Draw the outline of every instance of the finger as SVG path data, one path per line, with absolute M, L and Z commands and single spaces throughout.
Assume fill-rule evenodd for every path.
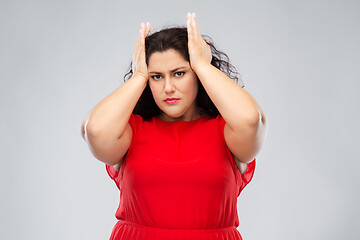
M 145 52 L 145 31 L 144 33 L 145 29 L 145 24 L 142 23 L 142 24 L 141 28 L 142 26 L 141 37 L 139 43 L 139 56 L 144 56 Z
M 189 20 L 189 25 L 190 39 L 194 42 L 198 42 L 198 37 L 197 30 L 194 24 L 194 20 L 193 16 L 195 15 L 191 14 L 190 13 Z
M 189 11 L 187 14 L 187 24 L 189 27 L 190 23 L 190 19 L 191 15 Z
M 147 35 L 148 35 L 151 29 L 151 25 L 148 21 L 146 24 L 145 38 Z
M 145 25 L 142 21 L 141 26 L 140 32 L 141 38 L 144 38 L 145 26 Z
M 189 12 L 187 15 L 187 25 L 188 39 L 191 40 L 193 39 L 192 31 L 191 20 L 191 15 Z
M 195 37 L 195 33 L 194 29 L 195 30 L 194 26 L 193 13 L 189 15 L 189 29 L 193 37 Z
M 135 58 L 135 55 L 139 45 L 140 33 L 139 34 L 136 40 L 135 47 L 134 45 L 133 59 Z
M 190 14 L 188 11 L 187 16 L 187 29 L 189 32 L 190 24 Z
M 141 23 L 141 35 L 139 43 L 140 43 L 140 49 L 142 52 L 145 43 L 145 39 L 146 35 L 145 36 L 146 31 L 146 27 L 144 23 Z
M 145 23 L 141 22 L 140 27 L 139 36 L 138 34 L 138 39 L 136 40 L 140 41 L 143 36 L 143 32 L 144 32 L 143 28 L 144 24 Z
M 141 31 L 142 27 L 140 24 L 140 31 L 136 40 L 134 52 L 134 57 L 136 52 L 139 48 L 139 44 L 141 37 Z
M 192 27 L 193 33 L 195 36 L 195 37 L 199 37 L 199 38 L 201 37 L 198 27 L 196 20 L 195 13 L 192 13 L 191 18 Z
M 139 47 L 139 45 L 142 35 L 142 24 L 144 23 L 141 23 L 140 26 L 140 31 L 138 36 L 136 40 L 135 48 L 135 52 Z
M 138 62 L 141 50 L 141 41 L 143 38 L 143 23 L 140 24 L 140 29 L 139 34 L 137 39 L 136 44 L 134 51 L 133 58 L 133 70 L 135 73 L 136 69 L 137 63 Z

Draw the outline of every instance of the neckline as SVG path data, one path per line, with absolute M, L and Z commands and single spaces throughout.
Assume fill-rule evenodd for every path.
M 183 124 L 189 123 L 193 123 L 201 120 L 207 117 L 209 117 L 209 115 L 205 115 L 203 116 L 202 116 L 194 120 L 189 121 L 183 120 L 167 121 L 161 119 L 157 116 L 154 116 L 155 119 L 160 122 L 169 124 L 180 123 L 185 123 Z

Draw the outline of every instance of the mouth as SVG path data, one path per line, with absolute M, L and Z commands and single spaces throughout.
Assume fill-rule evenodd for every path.
M 163 101 L 169 104 L 171 104 L 175 103 L 181 99 L 178 98 L 168 98 Z

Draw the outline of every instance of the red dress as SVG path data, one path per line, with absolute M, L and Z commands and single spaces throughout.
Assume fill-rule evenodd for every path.
M 237 211 L 237 198 L 244 187 L 251 181 L 255 167 L 255 159 L 250 163 L 244 175 L 240 173 L 226 144 L 223 133 L 225 122 L 221 116 L 214 118 L 204 116 L 192 121 L 182 121 L 166 122 L 157 117 L 144 121 L 141 116 L 132 114 L 129 120 L 133 133 L 132 142 L 118 172 L 111 166 L 105 164 L 108 174 L 115 182 L 120 191 L 120 203 L 115 215 L 118 220 L 111 233 L 110 240 L 138 240 L 142 239 L 151 240 L 155 239 L 160 240 L 211 240 L 215 239 L 228 240 L 242 240 L 241 235 L 237 229 L 239 222 Z

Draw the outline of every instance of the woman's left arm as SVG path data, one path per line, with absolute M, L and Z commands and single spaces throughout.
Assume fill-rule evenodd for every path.
M 245 163 L 252 161 L 260 150 L 265 140 L 267 129 L 267 122 L 264 113 L 254 98 L 245 90 L 231 79 L 224 73 L 210 64 L 211 58 L 211 53 L 210 46 L 207 45 L 199 32 L 194 15 L 188 15 L 188 20 L 187 24 L 188 32 L 188 43 L 191 67 L 197 75 L 210 98 L 213 102 L 226 122 L 224 129 L 224 135 L 226 143 L 230 150 L 240 162 Z

